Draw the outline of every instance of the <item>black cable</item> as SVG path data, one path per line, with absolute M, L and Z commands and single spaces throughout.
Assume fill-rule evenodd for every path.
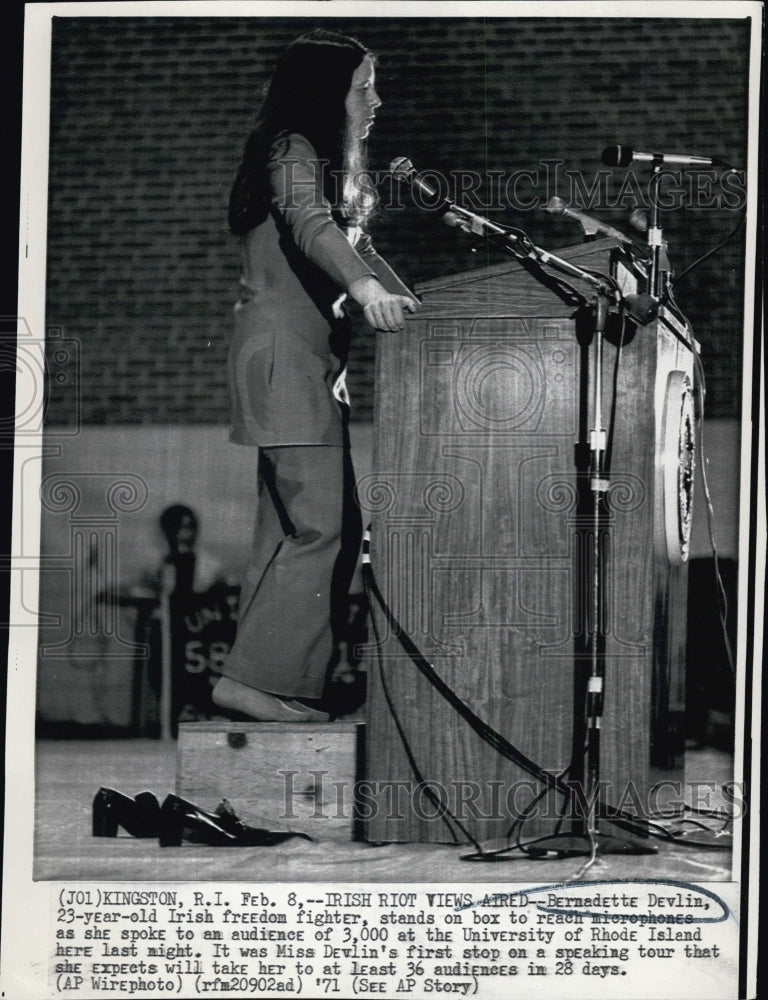
M 677 283 L 694 268 L 724 247 L 737 233 L 746 220 L 746 208 L 740 217 L 739 221 L 732 231 L 719 243 L 714 247 L 698 258 L 685 268 L 679 274 L 675 275 L 675 283 Z
M 720 819 L 731 822 L 735 819 L 734 814 L 721 809 L 713 809 L 691 806 L 686 803 L 680 805 L 664 811 L 660 810 L 654 811 L 653 816 L 657 819 L 675 819 L 679 818 L 686 813 L 692 813 L 693 815 L 706 816 L 716 819 Z
M 367 595 L 374 595 L 395 636 L 419 670 L 470 725 L 475 732 L 498 752 L 544 783 L 548 790 L 556 790 L 567 797 L 571 796 L 571 789 L 562 781 L 561 777 L 543 769 L 476 715 L 439 676 L 410 638 L 404 631 L 383 598 L 373 573 L 368 552 L 369 541 L 367 535 L 364 544 L 363 572 Z M 624 829 L 642 836 L 648 836 L 668 842 L 706 849 L 729 849 L 729 845 L 721 846 L 688 840 L 682 841 L 653 820 L 639 817 L 603 803 L 598 803 L 598 816 Z M 485 852 L 468 833 L 468 837 L 478 848 L 479 856 L 484 857 L 503 852 Z M 420 774 L 417 764 L 415 774 Z M 444 804 L 438 802 L 439 807 L 444 808 Z M 455 817 L 450 817 L 459 825 Z
M 554 775 L 542 768 L 483 720 L 445 683 L 404 630 L 386 603 L 378 587 L 370 562 L 363 562 L 363 575 L 368 578 L 367 582 L 395 636 L 420 671 L 440 693 L 470 725 L 473 730 L 499 753 L 542 782 L 566 795 L 570 794 L 570 790 Z
M 608 285 L 619 296 L 623 295 L 617 280 L 611 275 L 589 268 L 580 268 L 586 273 L 598 279 Z
M 719 555 L 715 527 L 715 512 L 709 489 L 704 448 L 704 414 L 706 395 L 706 379 L 702 361 L 696 345 L 692 326 L 676 302 L 670 286 L 667 290 L 667 300 L 684 320 L 691 338 L 690 348 L 694 358 L 694 382 L 698 397 L 698 403 L 696 417 L 696 443 L 706 504 L 708 533 L 712 550 L 718 615 L 729 668 L 735 675 L 735 661 L 727 629 L 728 611 L 728 600 L 719 565 Z
M 709 489 L 706 467 L 706 457 L 704 453 L 703 433 L 704 421 L 704 408 L 706 396 L 706 385 L 703 364 L 698 353 L 694 352 L 695 369 L 698 376 L 696 382 L 699 394 L 699 412 L 697 424 L 697 436 L 702 483 L 704 491 L 707 514 L 708 531 L 712 550 L 719 619 L 729 668 L 735 675 L 735 661 L 727 629 L 728 613 L 728 600 L 719 565 L 719 555 L 715 527 L 715 512 Z
M 616 826 L 636 834 L 653 838 L 680 846 L 696 847 L 701 849 L 718 851 L 731 849 L 731 843 L 715 844 L 704 841 L 697 841 L 675 835 L 659 824 L 647 819 L 637 819 L 633 821 L 622 819 L 613 819 Z
M 383 693 L 399 735 L 410 766 L 420 786 L 424 788 L 428 798 L 437 809 L 440 817 L 446 825 L 455 843 L 459 844 L 459 840 L 451 824 L 453 822 L 478 851 L 482 853 L 482 847 L 462 823 L 437 796 L 425 780 L 416 760 L 394 704 L 385 675 L 383 667 L 381 650 L 382 646 L 374 615 L 370 614 L 378 656 L 377 659 L 378 671 Z M 364 586 L 370 604 L 370 582 L 367 578 L 367 574 L 363 574 Z
M 533 841 L 521 842 L 521 838 L 524 825 L 530 818 L 536 804 L 547 794 L 549 790 L 544 788 L 532 801 L 516 821 L 517 828 L 516 833 L 515 846 L 525 854 L 530 854 L 527 848 L 541 839 L 536 837 Z M 564 819 L 564 812 L 568 801 L 564 799 L 562 803 L 563 808 L 559 815 L 553 831 L 554 836 L 559 833 Z M 559 777 L 562 778 L 569 774 L 573 766 L 573 761 L 560 773 Z M 586 753 L 586 745 L 583 752 Z
M 621 332 L 616 352 L 612 383 L 613 388 L 605 453 L 605 462 L 606 472 L 610 473 L 618 399 L 618 383 L 626 331 L 627 317 L 622 313 L 621 318 Z

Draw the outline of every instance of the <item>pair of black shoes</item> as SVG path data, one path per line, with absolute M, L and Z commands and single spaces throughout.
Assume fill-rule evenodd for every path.
M 97 837 L 117 837 L 118 826 L 134 837 L 158 839 L 161 847 L 178 846 L 184 841 L 213 846 L 232 846 L 236 847 L 271 846 L 294 837 L 312 840 L 307 834 L 294 832 L 274 831 L 249 826 L 240 821 L 225 798 L 214 812 L 209 812 L 173 794 L 169 794 L 161 805 L 153 793 L 145 791 L 132 798 L 114 789 L 101 787 L 94 798 L 92 811 L 93 835 Z

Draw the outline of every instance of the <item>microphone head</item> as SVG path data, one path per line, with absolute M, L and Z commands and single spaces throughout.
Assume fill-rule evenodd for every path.
M 601 159 L 605 165 L 612 166 L 627 167 L 633 160 L 633 150 L 629 147 L 617 145 L 605 147 L 602 153 Z
M 646 233 L 648 228 L 648 213 L 643 209 L 637 208 L 629 215 L 629 222 L 635 230 L 641 233 Z
M 415 169 L 409 158 L 405 157 L 397 157 L 390 162 L 389 170 L 397 180 L 409 180 Z
M 555 214 L 565 214 L 566 206 L 562 199 L 556 196 L 553 196 L 544 207 L 546 211 Z

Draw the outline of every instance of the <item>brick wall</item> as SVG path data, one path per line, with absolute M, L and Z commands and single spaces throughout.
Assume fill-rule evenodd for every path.
M 520 196 L 571 200 L 567 170 L 583 172 L 588 188 L 596 178 L 603 146 L 619 142 L 644 149 L 719 155 L 733 164 L 744 165 L 748 25 L 744 20 L 514 19 L 80 18 L 56 17 L 53 26 L 47 321 L 80 341 L 80 373 L 69 367 L 70 385 L 53 383 L 48 413 L 50 423 L 220 423 L 228 421 L 225 375 L 231 308 L 236 292 L 238 247 L 224 225 L 228 190 L 259 90 L 277 53 L 298 33 L 321 24 L 355 34 L 379 54 L 379 89 L 384 101 L 370 145 L 371 167 L 382 171 L 395 155 L 408 155 L 419 168 L 538 172 L 538 183 L 522 178 Z M 741 356 L 743 239 L 742 234 L 680 282 L 676 295 L 702 344 L 708 379 L 708 416 L 727 417 L 738 413 Z M 501 260 L 412 208 L 381 212 L 373 227 L 379 248 L 410 282 Z M 685 206 L 666 213 L 663 223 L 678 270 L 722 239 L 737 224 L 738 212 Z M 535 242 L 551 250 L 580 241 L 580 230 L 573 223 L 518 206 L 518 210 L 491 207 L 483 213 L 526 229 Z M 357 419 L 371 419 L 373 338 L 358 323 L 350 381 Z M 626 229 L 628 210 L 592 205 L 592 214 Z M 543 161 L 563 160 L 556 180 L 546 186 Z M 615 199 L 626 171 L 614 171 L 604 192 Z M 648 179 L 642 166 L 634 168 L 640 186 Z M 70 382 L 80 378 L 79 403 Z M 485 201 L 491 188 L 485 184 L 477 193 Z

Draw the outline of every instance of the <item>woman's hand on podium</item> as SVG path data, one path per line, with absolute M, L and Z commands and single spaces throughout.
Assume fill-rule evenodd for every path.
M 376 278 L 370 275 L 354 280 L 349 289 L 349 293 L 362 307 L 365 318 L 374 329 L 393 332 L 405 327 L 405 311 L 413 313 L 421 308 L 420 303 L 410 296 L 388 292 Z

